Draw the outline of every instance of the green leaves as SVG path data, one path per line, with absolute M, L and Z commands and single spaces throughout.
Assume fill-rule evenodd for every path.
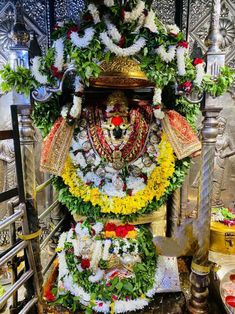
M 30 70 L 20 66 L 15 69 L 17 70 L 13 71 L 9 65 L 5 65 L 1 71 L 0 69 L 0 74 L 2 81 L 0 85 L 0 89 L 4 92 L 9 92 L 14 90 L 18 93 L 21 93 L 27 95 L 25 96 L 29 96 L 30 92 L 33 88 L 38 87 L 39 85 L 35 79 L 33 78 Z
M 212 78 L 209 74 L 203 78 L 203 89 L 209 94 L 214 97 L 216 97 L 220 96 L 226 92 L 231 86 L 234 81 L 235 77 L 235 71 L 226 66 L 220 68 L 220 73 L 216 78 Z

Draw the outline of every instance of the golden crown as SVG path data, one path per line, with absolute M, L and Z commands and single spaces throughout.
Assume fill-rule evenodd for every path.
M 152 82 L 149 82 L 144 72 L 140 68 L 138 61 L 125 57 L 115 57 L 108 61 L 103 61 L 100 66 L 101 68 L 101 73 L 99 77 L 90 79 L 90 85 L 94 87 L 105 88 L 113 88 L 126 89 L 153 86 Z

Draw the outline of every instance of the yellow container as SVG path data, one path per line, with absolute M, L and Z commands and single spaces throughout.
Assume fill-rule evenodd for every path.
M 213 222 L 211 223 L 210 242 L 210 250 L 214 252 L 217 252 L 230 255 L 235 255 L 235 226 L 233 226 L 229 227 L 219 222 Z

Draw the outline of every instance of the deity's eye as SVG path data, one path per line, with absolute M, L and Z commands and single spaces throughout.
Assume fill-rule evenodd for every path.
M 121 129 L 124 130 L 128 129 L 129 125 L 130 124 L 122 123 L 120 126 Z

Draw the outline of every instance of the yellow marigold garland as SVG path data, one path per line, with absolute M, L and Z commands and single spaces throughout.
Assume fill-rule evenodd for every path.
M 98 188 L 93 188 L 85 184 L 76 174 L 77 170 L 69 157 L 67 160 L 62 175 L 63 180 L 66 185 L 68 185 L 70 193 L 74 196 L 81 198 L 86 202 L 90 201 L 93 206 L 99 205 L 102 213 L 110 213 L 126 215 L 132 214 L 137 212 L 144 207 L 156 197 L 156 201 L 162 197 L 170 183 L 170 179 L 174 173 L 175 165 L 175 158 L 173 150 L 169 142 L 168 142 L 166 134 L 163 134 L 162 139 L 159 145 L 159 149 L 158 164 L 153 171 L 148 179 L 146 186 L 143 190 L 139 191 L 132 196 L 125 196 L 124 198 L 112 197 L 102 194 Z

